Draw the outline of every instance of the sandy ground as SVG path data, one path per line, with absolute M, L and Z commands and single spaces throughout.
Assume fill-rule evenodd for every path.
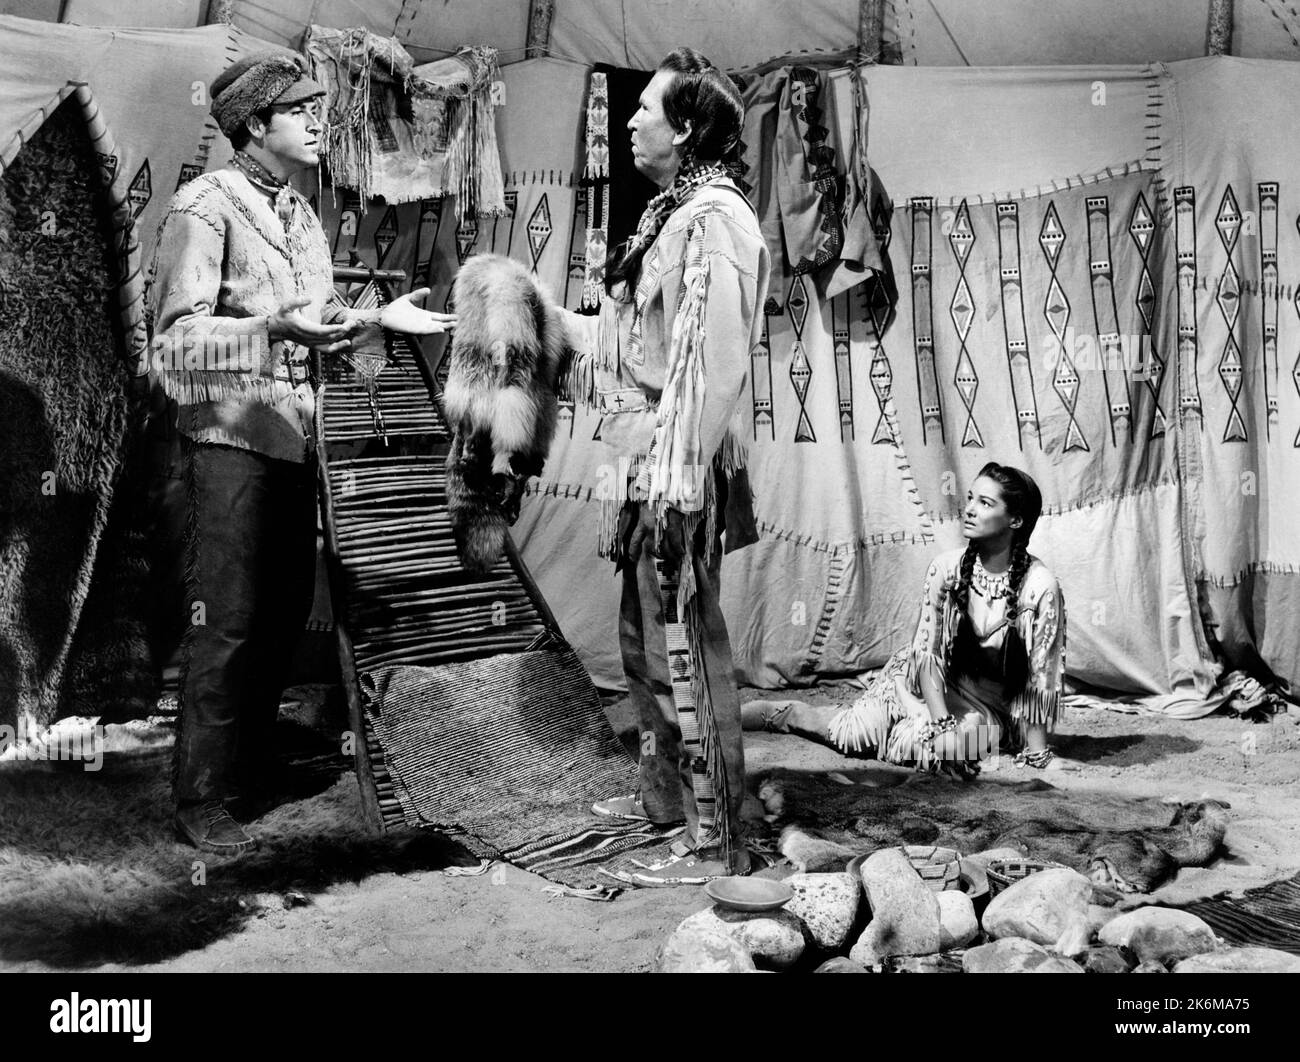
M 375 875 L 313 895 L 305 906 L 269 911 L 247 923 L 240 933 L 156 966 L 103 966 L 102 970 L 207 971 L 647 971 L 662 940 L 683 917 L 709 904 L 697 887 L 630 891 L 609 903 L 546 895 L 544 879 L 498 864 L 481 876 L 451 876 L 439 871 Z M 1174 902 L 1226 888 L 1242 888 L 1272 880 L 1300 868 L 1300 722 L 1293 713 L 1256 726 L 1227 715 L 1186 722 L 1094 710 L 1070 712 L 1058 731 L 1057 748 L 1078 762 L 1079 770 L 1045 775 L 1057 787 L 1142 797 L 1195 798 L 1206 794 L 1229 801 L 1233 808 L 1225 858 L 1210 870 L 1186 870 L 1158 896 Z M 751 778 L 773 767 L 826 771 L 851 770 L 866 765 L 794 737 L 747 733 L 748 770 Z M 844 700 L 852 691 L 832 688 L 809 699 Z M 1003 770 L 1030 777 L 1026 770 L 1007 766 Z

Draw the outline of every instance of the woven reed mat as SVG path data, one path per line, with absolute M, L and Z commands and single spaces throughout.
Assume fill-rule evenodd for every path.
M 1182 907 L 1208 923 L 1222 939 L 1233 945 L 1267 947 L 1300 955 L 1300 874 L 1289 879 L 1246 891 L 1240 897 L 1222 896 L 1194 902 Z
M 363 673 L 361 681 L 368 700 L 367 717 L 382 746 L 397 797 L 410 824 L 459 830 L 478 842 L 481 855 L 503 859 L 568 886 L 583 887 L 610 883 L 596 868 L 633 849 L 664 844 L 665 833 L 647 825 L 600 818 L 590 811 L 593 801 L 635 791 L 636 767 L 615 737 L 577 655 L 567 648 L 533 650 L 436 667 L 386 667 Z

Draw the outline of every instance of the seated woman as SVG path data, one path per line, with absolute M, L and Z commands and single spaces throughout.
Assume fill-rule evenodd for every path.
M 964 776 L 975 772 L 975 762 L 996 751 L 1018 751 L 1016 762 L 1044 769 L 1052 759 L 1046 735 L 1057 719 L 1064 664 L 1066 622 L 1063 599 L 1057 579 L 1026 547 L 1042 509 L 1041 493 L 1031 477 L 1016 468 L 990 463 L 983 468 L 968 493 L 962 528 L 968 546 L 941 554 L 930 565 L 924 585 L 920 615 L 911 645 L 896 652 L 855 703 L 844 709 L 795 701 L 754 701 L 743 706 L 744 728 L 798 734 L 853 754 L 930 769 L 946 768 Z

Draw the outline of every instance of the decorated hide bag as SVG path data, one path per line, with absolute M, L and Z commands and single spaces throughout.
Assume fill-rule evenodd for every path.
M 486 571 L 501 557 L 507 527 L 516 522 L 527 477 L 540 475 L 555 429 L 557 416 L 556 379 L 566 351 L 566 333 L 554 304 L 521 263 L 502 256 L 488 254 L 471 257 L 461 269 L 452 288 L 457 317 L 443 407 L 454 435 L 446 466 L 449 511 L 462 564 L 469 570 Z

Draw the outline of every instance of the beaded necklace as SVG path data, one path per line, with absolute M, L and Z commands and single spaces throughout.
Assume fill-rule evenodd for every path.
M 1004 597 L 1009 584 L 1009 574 L 1005 572 L 995 575 L 986 570 L 980 558 L 976 556 L 970 584 L 980 595 L 991 601 Z

